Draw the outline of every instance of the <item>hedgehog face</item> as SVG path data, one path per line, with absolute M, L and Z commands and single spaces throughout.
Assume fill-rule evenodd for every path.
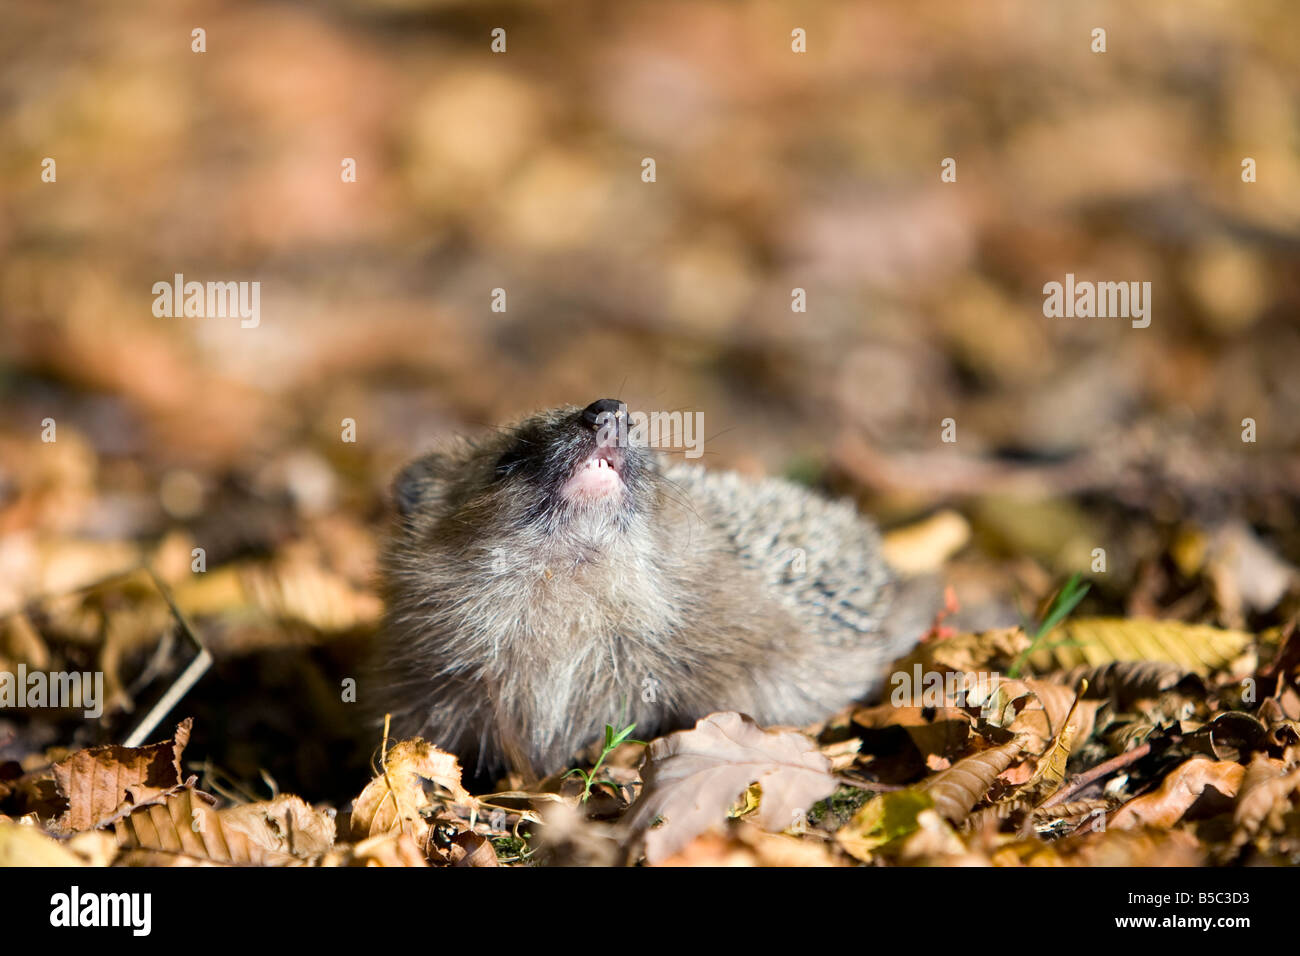
M 485 545 L 494 550 L 563 548 L 577 543 L 585 552 L 615 543 L 616 537 L 647 520 L 659 505 L 662 489 L 655 457 L 648 448 L 628 439 L 626 407 L 614 400 L 602 399 L 584 408 L 568 406 L 542 412 L 482 439 L 417 459 L 401 472 L 394 483 L 394 503 L 404 531 L 422 541 L 421 548 L 472 554 Z
M 627 442 L 627 408 L 613 399 L 601 399 L 582 409 L 571 405 L 527 419 L 502 437 L 505 445 L 492 464 L 491 485 L 496 492 L 528 502 L 532 516 L 551 518 L 564 515 L 578 515 L 591 510 L 614 512 L 641 508 L 653 477 L 654 464 L 652 454 Z

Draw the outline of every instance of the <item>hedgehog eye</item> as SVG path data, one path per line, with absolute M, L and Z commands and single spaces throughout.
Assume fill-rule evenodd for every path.
M 501 479 L 506 478 L 520 467 L 526 458 L 522 449 L 515 447 L 504 453 L 498 460 L 495 466 L 495 479 Z

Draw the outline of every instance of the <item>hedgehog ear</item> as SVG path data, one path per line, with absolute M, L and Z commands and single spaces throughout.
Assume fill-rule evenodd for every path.
M 395 509 L 404 517 L 408 517 L 434 496 L 440 483 L 439 474 L 443 463 L 441 455 L 429 454 L 410 463 L 399 472 L 392 485 L 392 498 Z

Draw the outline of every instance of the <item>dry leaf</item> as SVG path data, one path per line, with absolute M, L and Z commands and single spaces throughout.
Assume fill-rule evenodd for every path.
M 958 824 L 964 820 L 974 806 L 989 790 L 997 778 L 1021 754 L 1022 746 L 1018 739 L 962 759 L 948 769 L 923 782 L 919 787 L 930 796 L 938 813 L 951 823 Z
M 1296 580 L 1296 569 L 1282 559 L 1258 537 L 1246 522 L 1235 521 L 1217 530 L 1209 544 L 1210 553 L 1206 570 L 1219 605 L 1234 623 L 1242 618 L 1244 612 L 1261 612 L 1274 608 Z
M 114 745 L 81 750 L 54 765 L 52 771 L 58 791 L 68 802 L 68 809 L 57 822 L 56 829 L 64 833 L 99 828 L 134 808 L 159 799 L 183 783 L 180 759 L 190 735 L 191 721 L 188 717 L 178 725 L 173 740 L 137 748 L 126 748 Z
M 1212 786 L 1227 797 L 1236 796 L 1245 769 L 1239 764 L 1197 756 L 1185 761 L 1168 774 L 1157 790 L 1129 801 L 1118 809 L 1107 824 L 1110 829 L 1131 829 L 1149 825 L 1167 828 L 1173 826 L 1197 800 L 1208 786 Z
M 95 867 L 104 867 L 114 864 L 119 856 L 119 847 L 114 834 L 107 830 L 92 830 L 75 834 L 63 841 L 63 845 L 77 855 L 87 865 Z
M 1080 703 L 1077 699 L 1064 720 L 1061 729 L 1046 752 L 1038 760 L 1038 766 L 1028 785 L 1034 788 L 1039 799 L 1046 799 L 1056 792 L 1064 781 L 1068 760 L 1076 744 L 1080 741 L 1086 739 L 1079 727 L 1080 721 L 1079 715 Z M 1090 729 L 1093 720 L 1089 719 L 1088 724 Z
M 1191 674 L 1178 664 L 1167 661 L 1142 660 L 1138 661 L 1113 661 L 1099 665 L 1082 665 L 1066 671 L 1045 675 L 1045 679 L 1052 680 L 1069 687 L 1077 686 L 1080 680 L 1088 680 L 1089 688 L 1085 698 L 1096 699 L 1112 699 L 1120 709 L 1127 709 L 1138 699 L 1155 697 L 1164 691 L 1173 688 Z
M 217 614 L 263 617 L 277 622 L 302 623 L 322 634 L 334 634 L 373 624 L 382 612 L 382 602 L 375 595 L 355 586 L 343 576 L 322 565 L 323 557 L 306 541 L 283 546 L 273 561 L 247 560 L 220 567 L 201 575 L 187 575 L 175 584 L 174 597 L 182 613 L 191 618 Z
M 882 704 L 875 707 L 859 709 L 852 714 L 853 723 L 870 730 L 896 726 L 903 728 L 920 754 L 926 757 L 933 755 L 949 758 L 955 758 L 965 752 L 971 736 L 972 718 L 967 712 L 956 708 L 897 707 L 891 704 Z
M 1285 774 L 1283 762 L 1258 754 L 1245 770 L 1233 816 L 1235 828 L 1233 843 L 1238 846 L 1243 845 L 1257 832 L 1272 815 L 1289 808 L 1289 797 L 1300 785 L 1300 767 Z
M 1104 798 L 1089 799 L 1075 800 L 1049 807 L 1033 809 L 1031 815 L 1033 824 L 1040 832 L 1061 827 L 1071 830 L 1081 825 L 1090 818 L 1104 817 L 1112 802 Z
M 438 749 L 423 739 L 415 738 L 398 742 L 389 750 L 384 760 L 384 770 L 369 783 L 354 802 L 351 817 L 351 831 L 354 841 L 399 829 L 411 834 L 417 846 L 427 846 L 430 825 L 420 810 L 433 805 L 424 788 L 424 781 L 430 781 L 450 792 L 453 801 L 460 802 L 472 799 L 461 783 L 462 771 L 455 756 Z
M 776 833 L 793 825 L 813 804 L 833 792 L 837 785 L 828 760 L 805 735 L 787 731 L 766 731 L 747 716 L 727 711 L 702 718 L 692 730 L 674 733 L 650 742 L 642 772 L 645 787 L 630 811 L 628 827 L 633 834 L 645 833 L 645 857 L 651 864 L 664 861 L 687 845 L 695 836 L 724 821 L 728 811 L 754 782 L 763 791 L 756 817 L 762 828 Z M 657 818 L 665 820 L 661 827 L 648 829 Z
M 491 842 L 485 837 L 471 831 L 463 831 L 454 838 L 446 856 L 452 866 L 463 867 L 495 867 L 499 865 L 495 850 Z
M 415 843 L 410 834 L 394 830 L 376 835 L 349 846 L 337 847 L 324 856 L 321 862 L 323 866 L 423 867 L 427 867 L 428 863 L 424 853 Z
M 821 842 L 810 842 L 781 834 L 769 833 L 745 822 L 735 822 L 725 834 L 712 832 L 699 835 L 681 850 L 658 865 L 676 867 L 826 867 L 840 865 L 830 851 L 828 844 Z
M 1075 687 L 1044 680 L 1002 680 L 998 681 L 992 701 L 990 723 L 1005 727 L 1020 736 L 1025 750 L 1040 755 L 1050 742 L 1059 735 L 1067 716 L 1075 707 Z M 1095 715 L 1100 706 L 1100 701 L 1083 701 L 1075 711 L 1077 741 L 1082 742 L 1090 736 L 1094 728 Z
M 87 865 L 82 859 L 41 828 L 4 819 L 0 824 L 0 867 L 74 867 Z
M 1127 618 L 1071 618 L 1055 628 L 1045 639 L 1046 647 L 1035 652 L 1030 659 L 1036 672 L 1043 673 L 1056 669 L 1069 669 L 1083 665 L 1096 666 L 1109 662 L 1147 660 L 1172 662 L 1200 676 L 1222 667 L 1240 655 L 1253 640 L 1249 633 L 1175 621 Z
M 1033 803 L 1021 795 L 1015 794 L 971 813 L 963 823 L 962 830 L 969 833 L 980 834 L 986 831 L 996 832 L 1009 822 L 1018 824 L 1033 811 Z
M 315 809 L 295 795 L 284 794 L 272 800 L 236 806 L 219 811 L 217 816 L 228 844 L 234 843 L 241 835 L 255 858 L 260 850 L 272 854 L 283 854 L 305 858 L 321 854 L 332 846 L 335 838 L 335 821 L 330 813 Z
M 1046 845 L 1037 840 L 1021 842 L 1001 848 L 994 855 L 994 862 L 998 865 L 1131 867 L 1153 867 L 1158 866 L 1193 867 L 1203 862 L 1204 851 L 1193 834 L 1184 830 L 1164 830 L 1140 828 L 1132 830 L 1111 830 L 1072 835 Z
M 896 858 L 901 862 L 913 865 L 988 865 L 989 861 L 970 851 L 948 821 L 932 808 L 918 813 L 916 830 L 901 841 L 897 849 Z
M 282 795 L 274 800 L 216 810 L 211 796 L 188 787 L 169 795 L 163 803 L 139 809 L 115 823 L 118 842 L 124 848 L 162 851 L 218 863 L 273 865 L 298 862 L 325 852 L 334 844 L 334 820 L 326 812 L 314 810 L 296 795 Z
M 851 820 L 836 832 L 836 841 L 854 858 L 868 862 L 877 850 L 916 831 L 920 827 L 919 816 L 934 807 L 931 795 L 918 788 L 908 788 L 876 795 L 859 809 Z
M 1008 628 L 976 633 L 964 633 L 918 645 L 909 655 L 896 664 L 895 672 L 911 673 L 919 663 L 923 674 L 935 673 L 946 674 L 957 673 L 970 675 L 974 678 L 979 675 L 1004 671 L 1031 642 L 1021 628 Z
M 970 537 L 970 523 L 959 513 L 950 509 L 945 509 L 920 521 L 891 531 L 883 536 L 881 549 L 886 562 L 897 571 L 905 575 L 926 573 L 939 570 L 949 558 L 966 545 Z

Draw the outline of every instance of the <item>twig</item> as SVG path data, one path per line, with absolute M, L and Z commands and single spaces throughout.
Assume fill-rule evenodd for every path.
M 196 650 L 196 656 L 175 680 L 162 697 L 136 725 L 122 743 L 127 747 L 137 747 L 144 743 L 150 733 L 187 693 L 212 664 L 212 656 L 193 630 L 175 602 L 168 586 L 150 565 L 146 564 L 145 568 L 172 612 L 175 622 Z
M 1152 751 L 1152 742 L 1148 741 L 1140 746 L 1108 760 L 1075 777 L 1071 782 L 1045 801 L 1038 809 L 1045 809 L 1063 802 L 1097 780 L 1110 774 L 1141 759 Z
M 390 796 L 393 801 L 400 833 L 405 831 L 405 821 L 402 815 L 399 801 L 388 773 L 387 760 L 387 753 L 391 719 L 391 713 L 385 713 L 383 737 L 381 742 L 380 763 L 381 771 L 386 785 L 387 791 L 376 810 L 376 815 Z

